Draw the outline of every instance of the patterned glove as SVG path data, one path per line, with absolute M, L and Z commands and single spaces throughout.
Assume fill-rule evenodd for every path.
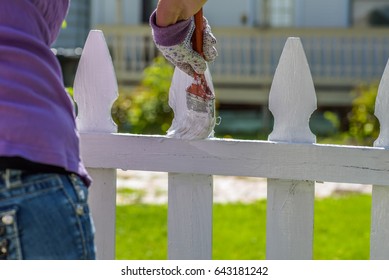
M 207 68 L 206 62 L 213 62 L 218 54 L 215 47 L 216 43 L 216 39 L 212 33 L 208 21 L 204 18 L 203 50 L 204 54 L 204 58 L 194 51 L 192 47 L 191 40 L 195 27 L 193 18 L 175 24 L 167 27 L 160 27 L 156 25 L 156 13 L 154 12 L 150 19 L 150 24 L 152 28 L 154 41 L 157 47 L 166 58 L 173 64 L 189 75 L 194 76 L 195 72 L 199 74 L 203 74 Z

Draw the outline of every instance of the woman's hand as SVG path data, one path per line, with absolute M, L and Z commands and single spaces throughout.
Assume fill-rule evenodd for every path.
M 160 0 L 157 10 L 150 18 L 150 23 L 153 30 L 153 37 L 157 47 L 166 58 L 173 64 L 192 77 L 196 73 L 203 74 L 207 68 L 206 62 L 213 62 L 217 56 L 217 51 L 215 47 L 216 43 L 216 39 L 213 35 L 207 20 L 204 17 L 203 46 L 204 58 L 192 49 L 191 40 L 195 27 L 193 15 L 199 11 L 206 0 Z M 163 27 L 159 23 L 158 18 L 162 19 Z M 171 6 L 174 2 L 178 5 Z
M 161 27 L 165 27 L 176 23 L 179 21 L 186 20 L 188 19 L 198 12 L 207 1 L 208 0 L 159 0 L 156 12 L 156 24 Z

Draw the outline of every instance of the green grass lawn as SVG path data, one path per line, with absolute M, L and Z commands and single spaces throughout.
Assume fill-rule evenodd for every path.
M 370 213 L 371 197 L 367 195 L 348 195 L 317 200 L 315 204 L 314 258 L 327 260 L 334 259 L 369 259 Z M 213 259 L 230 260 L 265 259 L 265 249 L 266 201 L 262 200 L 252 204 L 215 204 L 213 216 Z M 118 206 L 117 211 L 117 226 L 116 259 L 129 260 L 159 260 L 167 258 L 167 205 L 136 205 Z

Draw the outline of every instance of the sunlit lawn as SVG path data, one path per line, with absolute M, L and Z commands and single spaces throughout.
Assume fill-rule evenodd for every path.
M 315 204 L 314 259 L 369 259 L 370 214 L 371 197 L 367 195 L 349 195 L 316 200 Z M 266 201 L 262 200 L 252 204 L 215 204 L 213 216 L 213 259 L 233 260 L 258 259 L 265 259 L 265 249 Z M 117 259 L 151 259 L 167 259 L 167 205 L 136 205 L 119 206 L 117 210 L 117 237 L 116 255 Z

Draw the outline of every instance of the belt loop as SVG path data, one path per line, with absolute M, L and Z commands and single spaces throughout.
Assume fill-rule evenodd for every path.
M 74 188 L 76 193 L 79 200 L 84 201 L 86 200 L 86 195 L 84 191 L 81 187 L 80 184 L 81 180 L 80 179 L 77 175 L 73 174 L 70 174 L 69 176 Z
M 5 184 L 6 188 L 12 189 L 11 188 L 19 187 L 22 183 L 21 174 L 22 176 L 22 171 L 20 170 L 6 169 L 4 175 L 3 173 L 3 177 Z

